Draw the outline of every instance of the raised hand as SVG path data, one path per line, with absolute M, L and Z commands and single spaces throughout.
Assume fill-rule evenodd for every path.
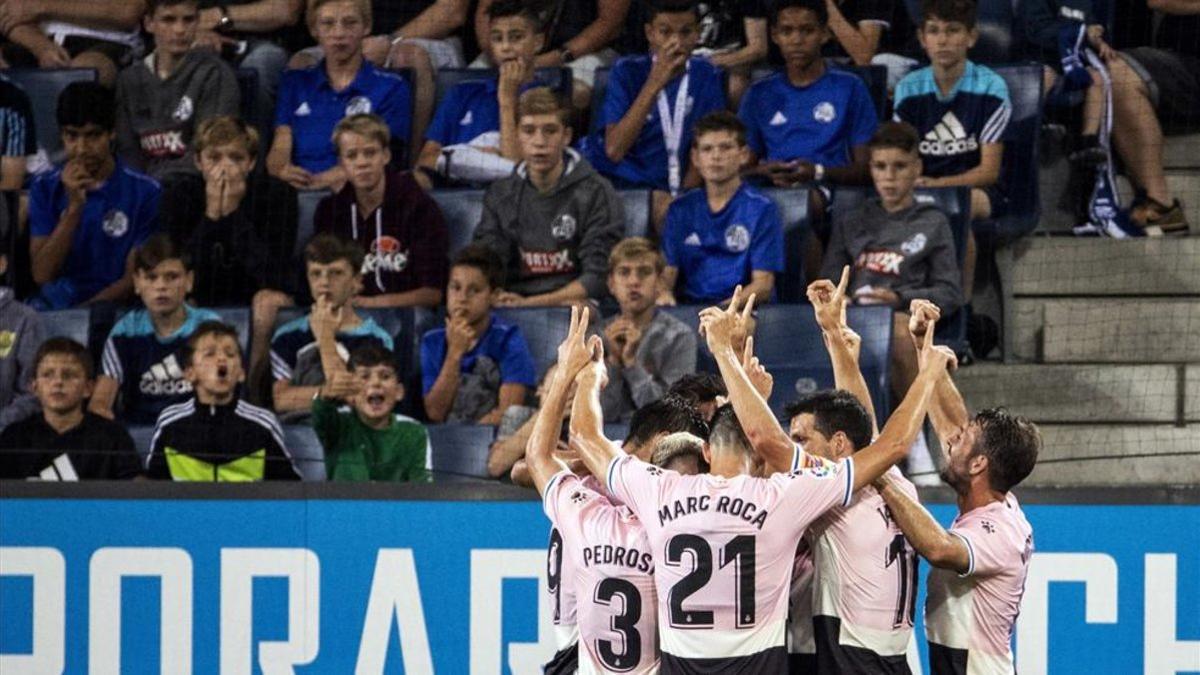
M 953 373 L 957 366 L 957 358 L 953 350 L 945 346 L 934 344 L 934 333 L 935 323 L 931 321 L 927 327 L 918 354 L 919 367 L 922 372 L 927 371 L 939 372 L 944 371 Z
M 754 343 L 752 335 L 746 339 L 742 357 L 742 366 L 755 389 L 764 399 L 769 399 L 773 389 L 773 377 L 765 368 L 753 353 Z
M 361 390 L 361 383 L 357 376 L 344 369 L 335 371 L 326 377 L 326 381 L 320 388 L 320 397 L 327 399 L 338 399 L 349 401 L 359 394 Z
M 720 350 L 734 347 L 736 341 L 745 339 L 748 325 L 752 322 L 752 314 L 755 298 L 754 293 L 745 299 L 743 307 L 742 286 L 738 284 L 727 307 L 723 309 L 714 306 L 706 308 L 700 312 L 700 334 L 705 337 L 711 352 L 715 354 Z
M 310 326 L 315 337 L 333 337 L 336 333 L 337 329 L 340 325 L 344 310 L 341 306 L 335 310 L 327 295 L 319 295 L 315 301 L 309 319 Z
M 680 50 L 680 39 L 671 37 L 658 52 L 651 69 L 647 82 L 657 90 L 663 89 L 675 77 L 682 72 L 685 67 L 689 54 Z
M 931 326 L 940 320 L 940 308 L 930 301 L 922 299 L 915 299 L 910 303 L 908 328 L 914 342 L 914 347 L 919 351 L 923 344 L 922 340 Z
M 578 373 L 576 381 L 581 389 L 597 388 L 601 389 L 607 385 L 608 380 L 604 354 L 603 341 L 599 336 L 593 335 L 588 340 L 586 346 L 589 353 L 589 360 Z
M 572 305 L 571 310 L 570 326 L 567 336 L 558 348 L 558 358 L 555 378 L 563 382 L 571 382 L 588 364 L 592 357 L 592 350 L 586 339 L 590 315 L 590 309 L 586 306 Z M 593 336 L 598 340 L 599 336 Z
M 499 98 L 515 100 L 519 94 L 520 87 L 526 76 L 528 69 L 525 61 L 518 59 L 503 62 L 499 65 L 498 88 Z
M 469 351 L 474 345 L 478 337 L 465 318 L 461 316 L 455 316 L 446 319 L 446 336 L 448 352 L 461 356 Z
M 817 322 L 823 332 L 833 335 L 837 335 L 845 324 L 846 292 L 850 276 L 850 266 L 843 266 L 842 274 L 837 286 L 825 279 L 818 280 L 809 285 L 806 291 L 807 298 L 813 306 Z

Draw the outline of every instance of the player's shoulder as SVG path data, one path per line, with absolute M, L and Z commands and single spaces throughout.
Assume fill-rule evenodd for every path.
M 751 206 L 757 210 L 768 211 L 776 210 L 776 206 L 774 201 L 756 187 L 744 182 L 741 187 L 734 196 L 734 199 Z
M 30 188 L 31 198 L 38 195 L 47 196 L 61 186 L 61 181 L 64 165 L 55 165 L 47 170 L 33 175 L 30 181 Z
M 644 71 L 648 72 L 652 64 L 649 54 L 631 54 L 617 59 L 610 70 L 613 76 L 621 75 L 626 76 L 636 72 Z
M 688 190 L 673 200 L 667 211 L 675 211 L 678 213 L 688 212 L 697 210 L 701 205 L 707 208 L 706 195 L 705 189 L 701 186 Z
M 369 79 L 373 80 L 376 85 L 382 88 L 398 88 L 396 87 L 408 88 L 409 84 L 408 80 L 403 74 L 393 71 L 375 66 L 368 61 L 364 61 L 363 66 Z
M 845 90 L 855 90 L 859 89 L 866 90 L 866 84 L 859 75 L 851 71 L 840 68 L 827 68 L 826 75 L 823 79 L 823 85 L 832 89 Z
M 689 59 L 688 67 L 690 72 L 706 79 L 714 79 L 712 78 L 722 79 L 723 77 L 721 69 L 715 65 L 707 58 L 703 57 L 694 56 Z

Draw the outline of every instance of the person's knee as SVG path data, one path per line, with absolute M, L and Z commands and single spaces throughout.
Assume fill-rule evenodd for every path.
M 287 62 L 287 69 L 294 70 L 308 68 L 317 64 L 317 58 L 312 54 L 302 50 L 293 55 Z
M 79 68 L 91 68 L 97 70 L 97 82 L 106 87 L 113 87 L 118 71 L 116 64 L 105 54 L 95 51 L 86 51 L 75 56 L 71 62 L 72 67 Z
M 402 41 L 392 46 L 388 56 L 388 62 L 392 68 L 413 68 L 418 74 L 427 73 L 432 73 L 433 69 L 432 62 L 427 52 L 418 44 L 407 41 Z
M 279 74 L 289 62 L 289 57 L 287 52 L 279 46 L 269 42 L 263 41 L 252 45 L 238 66 L 253 70 L 258 74 L 260 85 L 264 86 L 279 79 Z
M 990 199 L 987 193 L 983 190 L 976 188 L 972 188 L 970 195 L 970 206 L 971 220 L 984 220 L 991 217 L 992 207 Z

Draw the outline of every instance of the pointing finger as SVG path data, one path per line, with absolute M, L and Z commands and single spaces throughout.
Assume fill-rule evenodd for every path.
M 840 280 L 836 289 L 838 294 L 844 296 L 849 283 L 850 271 L 850 266 L 846 264 L 843 268 Z

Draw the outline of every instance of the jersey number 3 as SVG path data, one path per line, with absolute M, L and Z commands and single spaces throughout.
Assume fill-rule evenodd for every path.
M 606 668 L 614 672 L 624 672 L 632 670 L 640 663 L 642 650 L 641 637 L 637 630 L 637 624 L 642 614 L 642 599 L 639 590 L 628 580 L 617 578 L 605 578 L 596 586 L 595 603 L 609 607 L 618 596 L 623 607 L 623 612 L 612 617 L 610 627 L 612 631 L 619 634 L 625 647 L 620 653 L 615 649 L 613 641 L 601 639 L 596 640 L 596 652 Z
M 708 584 L 713 574 L 713 552 L 707 540 L 695 535 L 682 534 L 674 537 L 666 544 L 666 563 L 670 566 L 678 566 L 684 563 L 684 554 L 689 552 L 692 563 L 692 571 L 678 581 L 669 592 L 668 603 L 669 621 L 673 628 L 711 628 L 714 624 L 713 612 L 706 610 L 686 610 L 683 605 L 686 599 Z M 751 535 L 739 535 L 730 540 L 720 551 L 719 570 L 733 563 L 736 576 L 736 628 L 752 627 L 756 620 L 755 586 L 756 538 Z

